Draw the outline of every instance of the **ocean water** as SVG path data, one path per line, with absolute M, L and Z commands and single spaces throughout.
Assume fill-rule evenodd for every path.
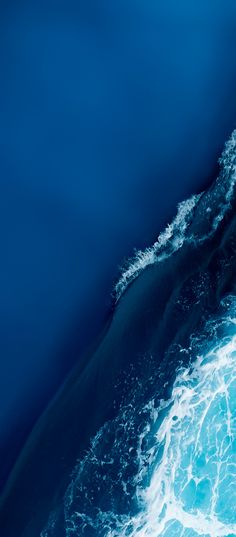
M 187 328 L 187 337 L 173 337 L 161 360 L 157 361 L 156 354 L 161 353 L 160 336 L 156 349 L 143 354 L 140 370 L 132 363 L 123 382 L 123 396 L 116 416 L 106 421 L 93 438 L 83 456 L 79 457 L 67 482 L 64 494 L 57 500 L 39 537 L 199 537 L 232 537 L 236 535 L 236 296 L 235 273 L 236 239 L 236 192 L 236 134 L 234 131 L 221 158 L 221 173 L 210 190 L 179 205 L 176 218 L 159 237 L 153 247 L 137 253 L 124 270 L 116 286 L 117 303 L 120 307 L 140 274 L 167 261 L 175 264 L 175 259 L 185 247 L 191 247 L 191 255 L 188 259 L 188 284 L 184 281 L 181 292 L 171 302 L 178 335 L 183 328 L 183 317 Z M 191 311 L 200 308 L 201 321 L 190 322 Z M 199 267 L 198 273 L 194 273 L 194 261 Z
M 111 289 L 123 259 L 131 255 L 134 245 L 140 250 L 154 242 L 156 235 L 173 216 L 178 203 L 209 185 L 217 175 L 217 160 L 225 141 L 235 126 L 236 108 L 235 92 L 236 84 L 236 0 L 149 0 L 65 0 L 1 0 L 0 7 L 0 100 L 1 111 L 0 134 L 0 227 L 1 231 L 0 326 L 1 357 L 0 364 L 0 460 L 0 492 L 33 427 L 72 369 L 83 357 L 84 350 L 99 335 L 111 310 Z M 171 255 L 184 241 L 194 200 L 180 206 L 178 219 L 159 239 L 165 258 L 167 249 Z M 136 269 L 132 265 L 117 288 L 117 297 Z M 140 253 L 138 261 L 141 269 L 146 265 L 147 253 Z M 151 249 L 150 260 L 156 257 Z

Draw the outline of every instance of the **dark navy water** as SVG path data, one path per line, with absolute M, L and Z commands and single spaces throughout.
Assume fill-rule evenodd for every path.
M 211 181 L 216 171 L 216 163 L 224 142 L 234 127 L 236 107 L 235 96 L 235 4 L 233 0 L 190 3 L 186 1 L 120 2 L 13 2 L 1 2 L 0 23 L 1 68 L 0 78 L 1 125 L 0 129 L 1 165 L 0 223 L 1 227 L 1 315 L 0 421 L 1 475 L 4 480 L 28 432 L 73 365 L 100 330 L 110 310 L 112 284 L 118 273 L 117 268 L 124 258 L 131 255 L 134 247 L 142 248 L 156 240 L 158 233 L 174 215 L 176 204 Z
M 5 537 L 67 537 L 77 536 L 94 537 L 199 537 L 231 537 L 236 534 L 236 449 L 236 378 L 235 374 L 236 340 L 236 130 L 226 145 L 220 164 L 220 174 L 210 188 L 180 204 L 175 218 L 153 245 L 136 255 L 124 271 L 116 287 L 118 292 L 116 306 L 108 324 L 93 350 L 79 362 L 58 396 L 38 422 L 27 442 L 6 486 L 0 505 L 1 534 Z

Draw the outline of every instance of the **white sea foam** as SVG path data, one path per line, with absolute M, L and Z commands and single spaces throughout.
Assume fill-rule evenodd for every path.
M 228 317 L 228 334 L 204 355 L 198 357 L 193 368 L 183 369 L 176 378 L 170 400 L 162 403 L 152 424 L 154 428 L 159 412 L 166 408 L 167 413 L 156 433 L 156 447 L 152 455 L 152 460 L 157 459 L 149 486 L 144 489 L 143 485 L 137 488 L 137 495 L 141 508 L 138 515 L 118 522 L 116 529 L 107 531 L 106 537 L 227 537 L 236 536 L 236 453 L 235 449 L 236 437 L 236 347 L 235 318 Z M 143 461 L 141 456 L 140 472 L 142 472 Z M 162 445 L 162 458 L 157 456 L 160 451 Z
M 115 292 L 116 300 L 120 300 L 119 299 L 127 287 L 146 267 L 162 260 L 170 256 L 183 245 L 185 238 L 185 233 L 193 214 L 194 209 L 201 195 L 195 195 L 185 201 L 181 202 L 178 206 L 177 214 L 172 223 L 167 225 L 166 229 L 160 233 L 156 242 L 151 246 L 142 251 L 143 250 L 136 251 L 134 257 L 128 262 L 128 266 L 124 269 L 120 278 L 115 286 Z
M 133 258 L 128 260 L 121 272 L 121 276 L 115 285 L 115 296 L 117 302 L 131 282 L 135 280 L 140 273 L 147 267 L 154 264 L 162 261 L 181 248 L 186 239 L 190 241 L 193 240 L 191 236 L 186 237 L 186 233 L 194 215 L 194 209 L 204 193 L 193 196 L 179 204 L 176 216 L 173 220 L 159 236 L 156 242 L 150 247 L 143 250 L 135 251 Z M 200 242 L 205 240 L 214 233 L 223 219 L 230 206 L 236 183 L 236 129 L 226 144 L 219 162 L 221 167 L 220 175 L 216 182 L 214 189 L 214 193 L 209 195 L 209 205 L 205 207 L 206 213 L 212 213 L 212 220 L 211 225 L 207 233 L 202 236 L 194 237 L 194 241 Z

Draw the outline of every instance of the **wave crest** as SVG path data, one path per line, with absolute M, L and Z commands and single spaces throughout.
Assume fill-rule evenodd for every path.
M 194 240 L 198 242 L 203 241 L 213 235 L 230 207 L 236 183 L 236 130 L 234 130 L 229 140 L 226 143 L 222 155 L 219 160 L 220 168 L 220 174 L 214 185 L 214 197 L 211 190 L 193 196 L 179 204 L 176 216 L 173 220 L 159 236 L 157 240 L 152 246 L 142 250 L 135 251 L 134 256 L 127 261 L 121 270 L 121 275 L 115 285 L 115 300 L 118 301 L 127 288 L 138 276 L 146 267 L 162 261 L 181 248 L 185 241 Z M 205 216 L 205 224 L 208 220 L 207 232 L 201 234 L 199 232 L 195 235 L 187 233 L 194 216 L 195 209 L 199 204 L 201 199 Z

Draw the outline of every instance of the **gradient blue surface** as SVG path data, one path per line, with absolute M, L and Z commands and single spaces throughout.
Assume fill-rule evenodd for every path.
M 0 438 L 1 454 L 5 460 L 4 473 L 8 471 L 26 434 L 84 348 L 98 332 L 109 309 L 112 282 L 117 275 L 117 266 L 135 247 L 143 247 L 157 236 L 159 230 L 171 217 L 177 202 L 203 187 L 214 175 L 216 161 L 225 140 L 235 125 L 236 104 L 235 99 L 236 74 L 235 57 L 236 35 L 235 29 L 236 5 L 234 1 L 206 0 L 195 2 L 154 1 L 147 3 L 132 0 L 124 2 L 2 2 L 0 16 L 0 88 L 1 120 L 0 127 L 1 165 L 0 202 L 1 255 L 0 343 L 1 347 L 0 384 Z

